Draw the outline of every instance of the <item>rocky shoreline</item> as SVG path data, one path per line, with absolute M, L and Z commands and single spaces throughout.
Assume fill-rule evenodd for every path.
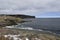
M 49 33 L 43 31 L 39 31 L 33 30 L 22 29 L 10 28 L 5 28 L 6 26 L 17 25 L 18 23 L 22 23 L 25 22 L 22 18 L 9 16 L 0 16 L 0 40 L 60 40 L 60 36 L 56 35 L 52 33 L 47 32 Z
M 4 40 L 4 39 L 9 40 L 19 40 L 17 39 L 21 40 L 60 40 L 60 36 L 58 36 L 51 34 L 42 32 L 32 31 L 27 30 L 15 29 L 9 29 L 4 28 L 0 29 L 0 40 Z M 2 39 L 1 38 L 2 36 Z M 16 38 L 16 39 L 15 39 L 15 38 Z

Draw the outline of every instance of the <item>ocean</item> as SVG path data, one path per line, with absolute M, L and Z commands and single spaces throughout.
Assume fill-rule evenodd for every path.
M 37 18 L 33 19 L 23 19 L 29 22 L 25 22 L 20 25 L 23 25 L 25 27 L 30 27 L 36 29 L 40 29 L 45 31 L 49 31 L 57 34 L 60 34 L 60 18 Z

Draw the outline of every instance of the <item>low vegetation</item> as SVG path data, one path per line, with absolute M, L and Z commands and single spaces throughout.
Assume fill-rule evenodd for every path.
M 17 17 L 7 16 L 0 16 L 0 27 L 4 27 L 10 25 L 17 25 L 15 24 L 20 23 L 24 22 L 21 18 Z

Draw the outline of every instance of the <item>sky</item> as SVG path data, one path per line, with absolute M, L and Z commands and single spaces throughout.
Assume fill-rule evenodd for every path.
M 0 14 L 21 14 L 32 15 L 38 17 L 60 17 L 60 0 L 0 0 Z

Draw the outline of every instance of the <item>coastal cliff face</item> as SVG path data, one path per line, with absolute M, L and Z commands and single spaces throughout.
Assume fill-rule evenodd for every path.
M 23 15 L 8 15 L 11 16 L 23 18 L 35 18 L 35 16 Z
M 25 18 L 35 18 L 35 16 L 26 15 L 18 14 L 9 14 L 3 15 L 3 14 L 0 16 L 10 16 L 14 17 Z

